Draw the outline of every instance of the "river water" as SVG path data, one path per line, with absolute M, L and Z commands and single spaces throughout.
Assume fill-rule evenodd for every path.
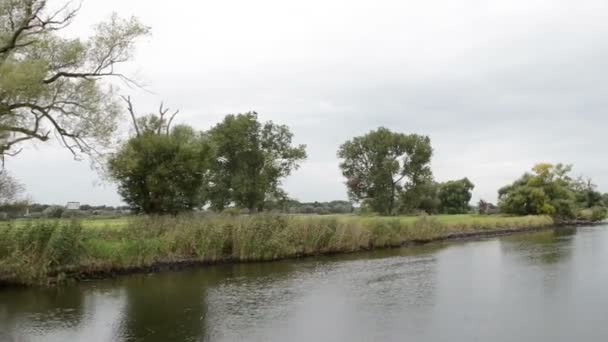
M 123 277 L 118 279 L 88 282 L 51 289 L 0 289 L 0 341 L 349 341 L 608 341 L 608 225 L 576 229 L 564 229 L 476 241 L 442 243 L 383 251 L 270 263 L 213 266 L 178 272 Z

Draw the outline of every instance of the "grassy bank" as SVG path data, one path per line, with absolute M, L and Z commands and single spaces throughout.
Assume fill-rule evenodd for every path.
M 490 233 L 507 230 L 522 230 L 553 225 L 552 218 L 542 216 L 514 217 L 461 215 L 430 217 L 390 217 L 257 215 L 232 217 L 220 216 L 196 217 L 147 217 L 102 221 L 31 221 L 0 226 L 0 281 L 24 284 L 45 284 L 72 278 L 150 268 L 160 264 L 270 260 L 329 253 L 344 253 L 379 248 L 399 246 L 411 242 L 423 242 L 481 232 Z

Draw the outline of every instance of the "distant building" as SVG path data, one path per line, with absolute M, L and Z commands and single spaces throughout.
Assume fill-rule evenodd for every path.
M 79 210 L 80 206 L 80 202 L 68 202 L 66 206 L 66 209 L 69 210 Z

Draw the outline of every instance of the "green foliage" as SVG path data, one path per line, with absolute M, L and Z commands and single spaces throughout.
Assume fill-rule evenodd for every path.
M 592 212 L 591 219 L 592 222 L 598 222 L 606 220 L 608 217 L 608 209 L 605 207 L 594 207 L 590 209 L 593 211 Z
M 440 185 L 438 195 L 441 205 L 441 212 L 447 214 L 463 214 L 469 212 L 469 203 L 472 197 L 472 190 L 474 189 L 474 185 L 467 177 L 461 180 L 449 181 Z
M 440 184 L 431 181 L 427 181 L 415 185 L 404 191 L 402 191 L 399 197 L 400 205 L 399 212 L 403 214 L 416 214 L 422 212 L 428 214 L 436 214 L 440 212 L 441 202 L 439 195 Z
M 119 191 L 125 202 L 129 204 L 134 211 L 152 214 L 173 214 L 201 207 L 206 203 L 206 197 L 204 191 L 213 154 L 212 149 L 206 137 L 196 133 L 190 126 L 176 126 L 166 134 L 146 127 L 140 135 L 129 139 L 109 161 L 109 170 L 112 177 L 118 182 Z
M 103 80 L 113 77 L 130 81 L 114 71 L 116 66 L 131 59 L 135 40 L 150 31 L 134 18 L 123 20 L 114 15 L 107 21 L 96 26 L 92 37 L 85 40 L 64 37 L 60 32 L 70 25 L 78 13 L 78 9 L 66 3 L 58 12 L 48 6 L 46 0 L 1 0 L 0 5 L 0 155 L 18 151 L 21 144 L 29 140 L 47 141 L 55 133 L 69 150 L 75 153 L 80 152 L 91 154 L 110 143 L 119 118 L 120 111 L 116 101 L 116 87 Z
M 552 215 L 559 219 L 568 220 L 578 217 L 591 217 L 591 214 L 587 215 L 580 211 L 596 207 L 600 207 L 604 205 L 600 194 L 594 190 L 595 186 L 590 181 L 574 180 L 569 176 L 573 166 L 560 164 L 554 165 L 545 163 L 534 166 L 532 174 L 527 173 L 510 185 L 504 187 L 499 190 L 499 205 L 501 212 L 519 215 Z
M 200 263 L 236 261 L 273 260 L 292 257 L 356 251 L 397 246 L 410 242 L 426 242 L 458 235 L 506 229 L 520 229 L 549 226 L 554 222 L 550 217 L 512 217 L 459 215 L 408 217 L 362 217 L 349 215 L 317 216 L 277 215 L 263 214 L 242 216 L 213 215 L 141 216 L 125 220 L 94 220 L 79 222 L 57 221 L 35 221 L 20 225 L 0 225 L 0 280 L 28 284 L 42 284 L 98 272 L 109 272 L 150 267 L 170 263 Z
M 597 207 L 582 209 L 577 212 L 577 219 L 585 221 L 596 222 L 600 222 L 606 220 L 608 217 L 608 208 L 601 206 Z
M 224 120 L 209 131 L 210 140 L 217 150 L 216 161 L 211 168 L 209 192 L 212 209 L 221 210 L 232 203 L 240 207 L 246 208 L 253 212 L 263 210 L 269 202 L 280 200 L 286 196 L 281 187 L 281 180 L 299 167 L 298 163 L 306 158 L 305 145 L 292 146 L 293 135 L 285 125 L 276 125 L 272 122 L 260 123 L 256 112 L 226 116 Z
M 587 208 L 591 208 L 599 206 L 608 206 L 608 203 L 604 203 L 603 195 L 598 191 L 596 189 L 596 185 L 594 185 L 590 179 L 586 179 L 586 180 L 581 177 L 572 182 L 572 188 L 575 193 L 576 202 L 580 207 Z
M 433 152 L 428 136 L 408 135 L 392 132 L 388 129 L 382 127 L 361 137 L 356 137 L 342 145 L 338 152 L 338 157 L 344 160 L 340 165 L 342 173 L 347 179 L 348 194 L 352 201 L 359 202 L 375 211 L 384 215 L 394 214 L 396 210 L 396 201 L 401 191 L 412 189 L 422 183 L 430 181 L 432 177 L 430 166 L 430 160 Z
M 25 201 L 17 201 L 19 202 L 7 203 L 0 206 L 0 215 L 4 216 L 3 219 L 15 219 L 21 217 L 25 214 L 28 207 L 29 203 Z
M 0 278 L 3 278 L 24 283 L 43 283 L 48 281 L 51 276 L 59 276 L 64 271 L 78 266 L 84 252 L 82 242 L 82 226 L 77 222 L 55 221 L 35 221 L 20 227 L 14 227 L 10 225 L 0 228 L 0 234 L 2 238 L 0 244 Z
M 302 203 L 294 200 L 290 200 L 285 203 L 286 212 L 293 214 L 318 214 L 322 215 L 327 214 L 348 214 L 354 212 L 354 208 L 351 202 L 347 201 L 316 202 Z
M 47 218 L 61 218 L 63 215 L 65 211 L 65 207 L 61 206 L 54 205 L 47 208 L 43 210 L 43 216 Z
M 497 213 L 497 209 L 498 209 L 495 205 L 482 199 L 480 199 L 477 206 L 478 212 L 479 214 L 484 215 L 494 214 Z

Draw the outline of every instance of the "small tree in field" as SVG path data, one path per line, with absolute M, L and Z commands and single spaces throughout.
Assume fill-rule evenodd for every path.
M 463 180 L 449 181 L 441 184 L 439 188 L 439 199 L 441 203 L 441 212 L 447 214 L 463 214 L 469 212 L 469 203 L 472 197 L 472 191 L 474 188 L 474 184 L 467 178 L 461 179 Z
M 160 115 L 151 115 L 137 119 L 130 102 L 127 98 L 132 116 L 136 135 L 127 141 L 109 160 L 109 170 L 111 177 L 118 182 L 119 193 L 135 212 L 150 214 L 175 214 L 203 206 L 206 201 L 205 190 L 209 167 L 213 153 L 206 137 L 188 126 L 182 125 L 171 127 L 171 123 L 177 112 L 170 117 L 166 117 L 167 111 L 161 104 Z

